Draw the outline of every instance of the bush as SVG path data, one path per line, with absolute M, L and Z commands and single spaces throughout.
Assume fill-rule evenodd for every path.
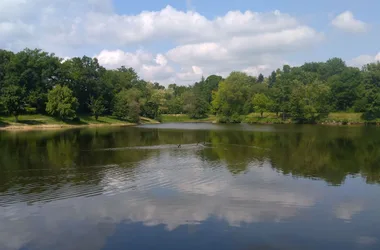
M 231 123 L 241 123 L 242 119 L 240 115 L 236 113 L 234 114 L 233 114 L 230 120 Z
M 224 116 L 220 116 L 217 118 L 217 122 L 220 123 L 241 123 L 242 121 L 242 119 L 240 115 L 236 113 L 234 114 L 230 117 Z

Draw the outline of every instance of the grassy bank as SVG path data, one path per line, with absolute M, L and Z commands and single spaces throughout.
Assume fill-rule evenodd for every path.
M 344 125 L 349 124 L 347 125 L 364 124 L 369 122 L 363 119 L 362 118 L 362 113 L 330 113 L 328 117 L 327 118 L 322 120 L 320 123 L 325 124 L 342 124 Z M 372 121 L 369 123 L 374 123 L 379 122 L 378 118 L 377 120 Z
M 213 122 L 217 119 L 216 118 L 214 115 L 210 115 L 206 118 L 200 119 L 193 119 L 188 116 L 189 115 L 183 114 L 165 114 L 167 115 L 162 115 L 162 121 L 163 123 L 180 122 Z
M 79 116 L 80 120 L 77 122 L 65 122 L 50 116 L 42 115 L 20 115 L 18 124 L 14 121 L 14 117 L 0 117 L 0 130 L 17 130 L 40 129 L 54 129 L 61 128 L 106 126 L 131 126 L 136 124 L 120 120 L 115 117 L 108 116 L 99 117 L 98 121 L 92 116 L 85 115 L 83 116 Z M 360 113 L 330 113 L 328 117 L 318 122 L 319 124 L 330 125 L 359 125 L 368 123 L 367 121 L 363 120 Z M 258 113 L 252 113 L 242 117 L 242 122 L 252 124 L 289 124 L 293 123 L 291 119 L 288 119 L 284 121 L 274 113 L 268 113 L 264 113 L 263 117 Z M 165 115 L 162 115 L 162 123 L 170 123 L 174 122 L 179 123 L 183 122 L 208 123 L 214 122 L 218 119 L 215 115 L 210 115 L 206 118 L 202 119 L 193 119 L 185 114 L 169 114 Z M 149 118 L 141 117 L 141 123 L 146 124 L 153 124 L 158 122 Z M 380 119 L 376 120 L 370 123 L 380 124 Z
M 346 113 L 342 112 L 338 113 L 330 113 L 327 118 L 325 118 L 319 121 L 318 124 L 333 125 L 359 125 L 369 123 L 379 123 L 380 119 L 375 120 L 369 122 L 363 119 L 362 118 L 362 113 Z M 251 113 L 243 118 L 243 122 L 253 124 L 288 124 L 293 123 L 291 119 L 286 119 L 284 122 L 281 117 L 277 117 L 275 113 L 264 113 L 262 118 L 259 113 Z
M 19 115 L 19 120 L 16 124 L 14 117 L 9 116 L 5 117 L 0 117 L 0 129 L 12 130 L 21 129 L 44 129 L 67 128 L 73 127 L 92 126 L 130 126 L 135 124 L 120 120 L 114 117 L 110 116 L 102 116 L 97 120 L 92 116 L 79 116 L 80 120 L 75 122 L 68 122 L 57 119 L 49 116 L 36 114 L 36 115 Z M 147 124 L 152 123 L 157 123 L 157 121 L 147 118 L 141 116 L 141 123 Z
M 359 125 L 368 123 L 368 121 L 362 119 L 362 113 L 346 113 L 343 112 L 339 113 L 330 113 L 328 117 L 321 120 L 317 124 L 332 125 Z M 275 113 L 265 112 L 262 118 L 260 113 L 252 113 L 248 115 L 241 117 L 243 123 L 254 124 L 290 124 L 295 123 L 290 119 L 283 120 L 281 116 L 277 116 Z M 166 123 L 173 122 L 213 122 L 217 121 L 217 116 L 211 115 L 204 119 L 191 119 L 188 115 L 182 114 L 177 114 L 175 115 L 162 115 L 162 122 Z M 380 123 L 380 119 L 376 120 L 369 123 Z

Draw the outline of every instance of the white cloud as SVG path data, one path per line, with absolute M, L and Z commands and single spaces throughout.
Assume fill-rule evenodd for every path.
M 361 55 L 348 61 L 347 63 L 348 65 L 361 68 L 363 66 L 367 64 L 372 63 L 379 61 L 380 61 L 380 51 L 378 54 L 374 56 L 368 55 Z
M 102 50 L 99 54 L 95 56 L 99 61 L 99 63 L 100 63 L 106 67 L 112 69 L 117 68 L 123 65 L 129 67 L 135 67 L 133 68 L 139 67 L 144 63 L 148 62 L 152 60 L 153 60 L 153 56 L 150 54 L 146 52 L 141 50 L 137 51 L 134 53 L 125 52 L 121 50 L 116 50 L 112 51 L 106 50 Z
M 368 26 L 365 22 L 355 19 L 353 13 L 349 11 L 346 11 L 335 17 L 332 21 L 332 25 L 339 29 L 343 30 L 347 32 L 356 33 L 360 33 L 365 32 L 368 30 Z
M 162 39 L 169 38 L 181 43 L 214 41 L 216 39 L 224 39 L 235 36 L 255 34 L 265 32 L 273 32 L 298 26 L 298 23 L 295 18 L 277 11 L 266 13 L 258 13 L 247 11 L 243 13 L 239 11 L 230 11 L 224 16 L 218 17 L 214 19 L 209 19 L 194 11 L 189 11 L 185 12 L 177 10 L 170 6 L 168 6 L 159 11 L 144 11 L 137 15 L 110 15 L 102 13 L 92 12 L 87 16 L 86 25 L 86 33 L 93 39 L 100 39 L 106 42 L 116 42 L 119 44 L 127 44 L 131 43 L 142 42 L 153 39 Z
M 161 54 L 158 54 L 156 57 L 155 62 L 156 60 L 156 63 L 162 66 L 166 66 L 168 62 L 165 56 Z
M 266 65 L 272 66 L 287 53 L 295 53 L 320 41 L 323 35 L 310 27 L 303 25 L 294 17 L 276 10 L 271 12 L 264 13 L 249 11 L 229 11 L 224 15 L 213 18 L 208 18 L 193 10 L 181 11 L 169 6 L 157 11 L 146 11 L 133 15 L 124 15 L 113 12 L 112 0 L 50 0 L 2 0 L 0 4 L 0 46 L 15 51 L 28 47 L 38 47 L 64 57 L 82 56 L 84 54 L 96 54 L 101 64 L 109 68 L 116 68 L 122 65 L 133 67 L 149 81 L 160 80 L 164 83 L 188 83 L 193 79 L 199 80 L 199 70 L 194 72 L 193 67 L 198 67 L 205 76 L 220 72 L 224 73 L 239 70 Z M 171 48 L 160 50 L 161 43 L 172 44 Z M 133 51 L 125 48 L 138 45 L 141 50 Z M 155 44 L 155 52 L 146 49 Z
M 161 54 L 156 55 L 155 57 L 151 54 L 143 50 L 138 50 L 133 53 L 125 52 L 121 50 L 116 50 L 112 51 L 106 50 L 102 50 L 99 54 L 94 56 L 98 59 L 100 64 L 110 69 L 115 69 L 121 66 L 131 67 L 135 69 L 142 79 L 146 79 L 152 81 L 161 81 L 163 80 L 170 81 L 170 80 L 174 81 L 175 80 L 170 78 L 173 76 L 174 70 L 171 66 L 168 65 L 168 62 L 165 56 Z

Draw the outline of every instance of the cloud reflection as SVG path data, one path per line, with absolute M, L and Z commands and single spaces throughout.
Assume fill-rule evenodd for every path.
M 173 158 L 164 153 L 139 163 L 138 167 L 125 169 L 116 167 L 104 168 L 101 174 L 101 182 L 97 185 L 82 187 L 89 191 L 94 187 L 104 194 L 88 198 L 79 197 L 51 201 L 42 205 L 36 204 L 28 206 L 24 203 L 18 203 L 5 207 L 0 207 L 0 213 L 5 216 L 0 217 L 0 249 L 18 249 L 26 245 L 32 249 L 71 249 L 75 246 L 81 249 L 101 249 L 108 236 L 112 235 L 118 223 L 138 222 L 146 226 L 165 225 L 167 230 L 173 230 L 182 225 L 201 223 L 212 217 L 228 222 L 232 226 L 238 226 L 243 223 L 266 221 L 279 222 L 296 215 L 298 210 L 315 204 L 312 190 L 303 184 L 293 180 L 287 182 L 287 177 L 281 176 L 269 167 L 269 163 L 264 162 L 251 162 L 247 173 L 236 176 L 232 175 L 221 161 L 205 162 L 193 157 L 187 156 Z M 78 192 L 78 187 L 70 187 L 66 186 L 54 191 L 58 196 L 62 193 Z

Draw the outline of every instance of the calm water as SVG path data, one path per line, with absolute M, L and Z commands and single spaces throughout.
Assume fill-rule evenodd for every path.
M 87 129 L 60 131 L 0 132 L 0 250 L 28 249 L 192 249 L 380 249 L 380 128 L 363 127 L 281 126 L 218 125 L 204 124 L 165 124 L 128 128 Z

